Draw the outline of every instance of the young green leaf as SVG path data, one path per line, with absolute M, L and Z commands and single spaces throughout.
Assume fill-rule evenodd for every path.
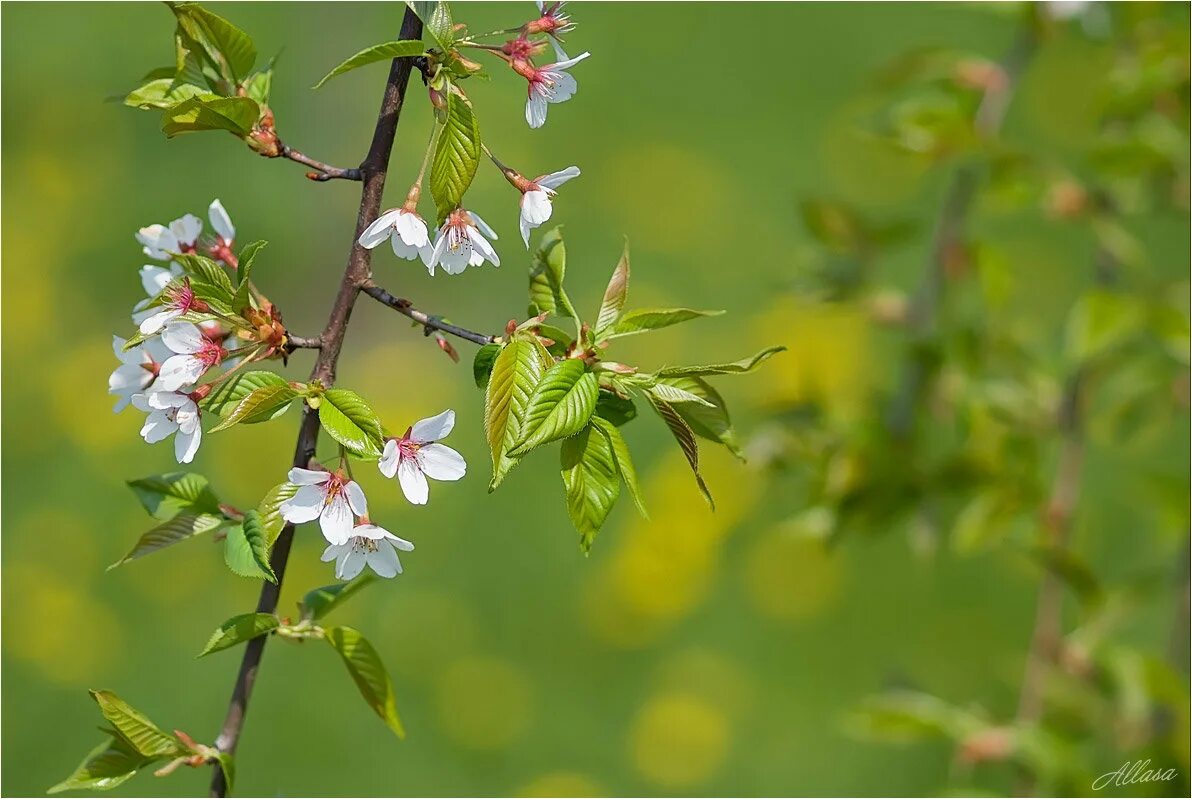
M 289 387 L 289 383 L 282 377 L 272 372 L 260 370 L 239 373 L 220 384 L 199 404 L 205 413 L 224 416 L 232 413 L 242 400 L 254 391 L 268 386 Z
M 636 470 L 632 461 L 627 444 L 614 424 L 598 416 L 593 416 L 590 425 L 607 439 L 613 453 L 618 471 L 625 484 L 636 507 L 643 518 L 649 518 L 638 481 Z
M 683 308 L 673 309 L 639 309 L 626 312 L 606 333 L 605 338 L 613 339 L 663 328 L 698 318 L 717 316 L 723 314 L 723 310 L 698 310 Z
M 176 472 L 127 481 L 128 485 L 148 512 L 158 519 L 168 520 L 184 510 L 198 513 L 219 514 L 219 500 L 209 486 L 207 479 L 198 473 Z
M 619 319 L 627 299 L 630 267 L 627 241 L 622 255 L 615 268 L 605 292 L 596 323 L 595 334 L 597 339 L 602 338 L 602 333 L 613 326 Z
M 161 730 L 148 719 L 111 692 L 104 690 L 93 690 L 89 693 L 99 706 L 101 712 L 128 744 L 140 754 L 148 758 L 173 757 L 188 751 L 177 738 Z
M 155 760 L 141 754 L 132 746 L 120 737 L 110 737 L 90 751 L 80 764 L 69 777 L 48 789 L 46 793 L 55 794 L 70 790 L 109 790 L 118 786 L 132 777 L 142 768 Z
M 235 84 L 250 73 L 256 61 L 257 53 L 251 38 L 243 31 L 228 21 L 196 3 L 177 3 L 171 5 L 180 27 L 193 40 L 201 45 L 212 62 L 221 68 L 229 82 Z
M 532 256 L 529 277 L 529 315 L 536 316 L 543 314 L 566 315 L 574 319 L 579 330 L 579 317 L 567 295 L 563 287 L 566 268 L 566 250 L 560 227 L 555 227 L 544 235 Z
M 235 616 L 227 620 L 216 629 L 200 653 L 199 657 L 234 646 L 275 630 L 281 625 L 277 615 L 266 613 L 248 613 Z
M 324 430 L 353 454 L 363 458 L 378 458 L 381 454 L 384 436 L 380 420 L 369 404 L 354 392 L 344 389 L 329 389 L 323 394 L 319 409 L 319 420 Z
M 285 523 L 280 511 L 280 506 L 297 493 L 298 486 L 285 482 L 271 488 L 262 499 L 256 508 L 260 518 L 261 527 L 267 547 L 271 548 L 284 527 Z
M 260 514 L 256 509 L 251 509 L 246 512 L 242 523 L 228 528 L 225 540 L 224 555 L 226 565 L 234 573 L 240 576 L 277 583 L 277 579 L 269 561 L 270 552 Z
M 675 404 L 674 409 L 687 423 L 695 434 L 723 445 L 738 458 L 743 458 L 724 400 L 717 390 L 701 377 L 665 377 L 657 379 L 657 385 L 667 385 L 702 398 L 703 402 Z
M 363 49 L 342 62 L 316 83 L 313 88 L 318 89 L 332 78 L 366 65 L 380 61 L 388 61 L 396 58 L 422 55 L 426 49 L 421 41 L 406 40 L 404 41 L 389 41 Z
M 260 250 L 267 246 L 267 241 L 255 241 L 242 248 L 237 258 L 240 281 L 230 302 L 231 309 L 238 314 L 243 312 L 250 304 L 251 286 L 250 279 L 253 265 L 256 257 Z
M 759 352 L 752 357 L 729 363 L 699 366 L 671 367 L 661 369 L 656 372 L 656 376 L 660 378 L 698 376 L 725 374 L 738 374 L 750 372 L 774 355 L 786 350 L 786 346 L 774 346 Z
M 212 99 L 195 96 L 164 110 L 161 128 L 167 137 L 173 137 L 182 133 L 210 130 L 226 130 L 242 138 L 251 132 L 260 115 L 260 108 L 257 102 L 247 97 L 219 97 Z
M 602 389 L 599 393 L 596 407 L 595 414 L 617 426 L 622 426 L 636 417 L 637 411 L 634 402 L 629 398 L 620 396 L 612 391 Z
M 535 338 L 517 336 L 504 346 L 494 362 L 486 393 L 485 404 L 485 428 L 493 463 L 493 476 L 489 486 L 490 491 L 494 490 L 517 461 L 507 454 L 519 437 L 529 399 L 551 360 L 550 356 Z
M 404 731 L 397 713 L 394 693 L 391 681 L 375 649 L 357 630 L 349 627 L 330 627 L 325 630 L 325 640 L 339 653 L 365 701 L 399 738 L 404 738 Z
M 201 534 L 212 532 L 227 523 L 223 516 L 204 513 L 193 513 L 188 511 L 180 513 L 143 534 L 131 550 L 120 560 L 110 565 L 108 569 L 113 569 L 130 561 Z
M 425 24 L 424 31 L 438 49 L 444 53 L 449 52 L 453 47 L 455 40 L 455 28 L 449 4 L 441 0 L 429 2 L 408 2 Z
M 710 405 L 710 403 L 702 397 L 673 384 L 665 382 L 654 382 L 645 389 L 650 394 L 657 398 L 672 404 L 684 404 L 691 403 L 699 405 Z
M 245 94 L 262 106 L 268 106 L 271 93 L 273 71 L 271 65 L 270 68 L 256 72 L 244 81 Z
M 210 433 L 220 431 L 239 423 L 250 424 L 265 422 L 278 417 L 288 409 L 293 401 L 303 395 L 287 384 L 282 386 L 274 385 L 265 386 L 254 390 L 240 401 L 228 415 L 224 416 L 220 423 L 210 429 Z
M 311 590 L 303 598 L 299 605 L 300 612 L 303 619 L 318 620 L 322 618 L 349 598 L 362 588 L 369 584 L 375 579 L 371 572 L 365 572 L 350 582 L 339 583 L 325 586 Z
M 698 487 L 712 509 L 715 509 L 714 501 L 699 469 L 699 460 L 698 445 L 694 434 L 691 428 L 673 405 L 650 394 L 646 394 L 647 398 L 656 412 L 659 414 L 678 443 L 695 477 Z
M 571 436 L 583 429 L 594 412 L 598 393 L 598 379 L 580 359 L 566 359 L 551 366 L 537 383 L 527 405 L 524 421 L 515 445 L 509 452 L 511 456 L 520 457 L 538 446 Z
M 475 382 L 478 388 L 486 388 L 496 359 L 501 350 L 501 346 L 497 344 L 485 344 L 478 349 L 473 362 L 473 374 Z
M 588 424 L 576 435 L 564 441 L 560 450 L 561 475 L 565 486 L 567 511 L 573 525 L 580 534 L 581 549 L 586 554 L 621 492 L 619 474 L 610 439 L 593 426 Z
M 440 222 L 452 211 L 459 206 L 474 177 L 481 154 L 481 141 L 478 123 L 470 104 L 457 90 L 448 90 L 446 97 L 446 107 L 445 116 L 438 137 L 430 168 L 430 190 L 436 205 Z
M 227 273 L 219 263 L 205 256 L 190 253 L 176 255 L 175 259 L 190 277 L 190 284 L 196 295 L 206 300 L 215 300 L 230 305 L 236 290 Z
M 209 100 L 217 99 L 217 95 L 211 93 L 202 87 L 187 83 L 180 82 L 172 77 L 154 79 L 131 91 L 123 100 L 124 105 L 145 110 L 170 108 L 193 97 Z

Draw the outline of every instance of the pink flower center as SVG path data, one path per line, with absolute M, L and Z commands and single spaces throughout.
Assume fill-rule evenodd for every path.
M 204 311 L 208 310 L 207 304 L 197 297 L 190 285 L 189 277 L 180 285 L 174 285 L 166 290 L 167 303 L 171 308 L 183 313 L 193 310 L 198 311 Z
M 228 353 L 224 348 L 214 341 L 205 340 L 199 351 L 194 356 L 201 361 L 206 368 L 211 368 L 219 364 Z

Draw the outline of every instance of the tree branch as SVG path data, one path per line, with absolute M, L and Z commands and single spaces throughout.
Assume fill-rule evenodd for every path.
M 335 382 L 336 368 L 348 322 L 360 287 L 368 277 L 371 252 L 356 243 L 364 228 L 379 214 L 388 163 L 413 62 L 411 58 L 398 58 L 392 62 L 369 152 L 360 168 L 363 188 L 352 246 L 338 292 L 321 339 L 322 344 L 310 377 L 330 386 Z M 234 753 L 236 748 L 267 637 L 262 635 L 247 643 L 224 722 L 215 744 L 221 752 Z M 287 524 L 278 537 L 272 551 L 271 564 L 278 583 L 264 582 L 257 606 L 257 612 L 275 614 L 294 533 L 293 524 Z M 306 467 L 314 454 L 319 430 L 318 414 L 305 407 L 292 461 L 295 467 Z M 422 23 L 413 11 L 406 8 L 398 39 L 421 39 Z M 227 787 L 222 771 L 216 764 L 210 790 L 211 796 L 226 796 Z
M 292 351 L 298 349 L 319 349 L 322 345 L 322 341 L 320 337 L 303 337 L 287 334 L 287 350 Z
M 361 290 L 378 301 L 415 321 L 423 326 L 428 334 L 433 330 L 441 331 L 478 344 L 483 345 L 498 341 L 500 337 L 475 332 L 449 323 L 416 309 L 409 300 L 395 296 L 383 288 L 369 280 L 361 286 Z
M 315 172 L 306 173 L 309 179 L 320 182 L 324 182 L 333 179 L 342 179 L 356 181 L 363 181 L 363 173 L 361 168 L 342 168 L 332 166 L 309 157 L 283 143 L 279 142 L 279 156 L 313 168 Z

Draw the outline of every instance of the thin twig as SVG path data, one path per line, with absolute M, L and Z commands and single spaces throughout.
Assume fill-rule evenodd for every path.
M 283 143 L 279 143 L 279 155 L 312 168 L 316 171 L 307 173 L 309 179 L 320 182 L 324 182 L 333 179 L 342 179 L 356 181 L 363 181 L 363 173 L 361 168 L 341 168 L 330 165 L 309 157 Z
M 497 342 L 500 337 L 475 332 L 449 323 L 416 309 L 409 300 L 397 297 L 370 280 L 362 285 L 361 290 L 378 301 L 415 321 L 424 327 L 428 335 L 435 329 L 481 345 Z
M 287 334 L 287 349 L 291 351 L 297 349 L 318 349 L 322 347 L 322 341 L 321 337 L 303 337 Z
M 369 274 L 371 252 L 357 244 L 361 232 L 379 213 L 390 155 L 413 63 L 411 58 L 398 58 L 392 63 L 370 149 L 361 166 L 363 187 L 352 247 L 333 307 L 321 339 L 322 345 L 310 377 L 330 386 L 334 383 L 337 363 L 350 315 L 361 285 Z M 221 752 L 234 753 L 242 730 L 249 700 L 267 638 L 263 635 L 247 642 L 224 722 L 215 744 Z M 276 611 L 294 532 L 293 524 L 286 524 L 276 541 L 271 556 L 271 566 L 277 578 L 277 583 L 264 582 L 256 612 L 272 613 Z M 307 467 L 314 454 L 319 430 L 318 414 L 305 407 L 292 464 L 297 467 Z M 422 23 L 413 11 L 407 7 L 398 39 L 421 39 Z M 210 792 L 213 797 L 226 796 L 227 785 L 221 768 L 215 766 Z

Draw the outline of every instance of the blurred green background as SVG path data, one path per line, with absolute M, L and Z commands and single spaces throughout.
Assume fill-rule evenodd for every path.
M 894 750 L 851 738 L 841 720 L 862 698 L 892 684 L 925 686 L 950 700 L 1012 715 L 1034 612 L 1037 567 L 1005 550 L 919 558 L 902 533 L 861 537 L 833 549 L 787 533 L 784 521 L 800 509 L 798 480 L 773 480 L 706 446 L 706 475 L 720 507 L 708 513 L 663 427 L 649 417 L 626 428 L 654 521 L 642 522 L 624 500 L 585 559 L 564 511 L 554 455 L 533 456 L 490 497 L 481 400 L 466 362 L 455 366 L 403 319 L 363 297 L 353 317 L 338 380 L 365 395 L 394 428 L 452 406 L 460 420 L 449 441 L 471 464 L 463 482 L 432 485 L 429 506 L 409 507 L 393 484 L 360 469 L 375 519 L 416 544 L 399 579 L 370 587 L 338 615 L 374 641 L 393 676 L 408 739 L 400 744 L 362 704 L 333 651 L 318 644 L 269 643 L 238 754 L 241 795 L 926 794 L 948 783 L 953 754 L 945 743 Z M 224 134 L 163 139 L 155 116 L 105 102 L 172 57 L 170 12 L 151 4 L 5 4 L 3 16 L 3 671 L 3 794 L 36 794 L 66 776 L 98 738 L 89 688 L 111 688 L 160 724 L 210 742 L 223 717 L 240 650 L 194 659 L 212 628 L 255 604 L 258 584 L 228 574 L 218 549 L 202 539 L 105 573 L 150 524 L 122 480 L 176 469 L 168 446 L 145 446 L 134 410 L 113 417 L 103 381 L 114 365 L 109 337 L 127 333 L 143 259 L 132 233 L 223 199 L 243 241 L 270 240 L 253 274 L 297 334 L 317 334 L 342 271 L 359 197 L 354 183 L 309 184 L 296 164 L 261 160 Z M 503 161 L 534 175 L 575 163 L 584 171 L 559 197 L 554 220 L 566 224 L 570 295 L 593 312 L 626 235 L 633 253 L 632 304 L 727 308 L 729 315 L 623 343 L 617 359 L 646 366 L 739 357 L 775 342 L 792 348 L 752 376 L 718 381 L 745 439 L 769 408 L 810 396 L 847 410 L 892 376 L 893 334 L 850 305 L 812 306 L 788 290 L 800 253 L 811 244 L 796 211 L 806 195 L 838 197 L 868 212 L 925 220 L 920 235 L 881 265 L 890 285 L 913 286 L 948 172 L 871 145 L 851 129 L 874 70 L 910 48 L 947 45 L 998 58 L 1014 34 L 1013 14 L 987 5 L 574 4 L 569 50 L 594 53 L 575 70 L 580 92 L 535 132 L 525 127 L 523 83 L 495 66 L 492 83 L 469 86 L 488 143 Z M 360 69 L 313 93 L 308 87 L 346 55 L 397 32 L 398 4 L 242 4 L 211 4 L 250 33 L 263 56 L 280 52 L 272 103 L 283 140 L 334 165 L 354 165 L 368 147 L 385 68 Z M 1091 443 L 1076 542 L 1097 570 L 1174 569 L 1181 542 L 1139 474 L 1165 469 L 1186 483 L 1188 424 L 1182 417 L 1122 447 Z M 517 235 L 515 198 L 498 173 L 483 166 L 468 203 L 499 230 L 502 265 L 447 278 L 377 250 L 373 270 L 381 285 L 465 326 L 496 332 L 525 309 L 526 256 Z M 1084 146 L 1095 130 L 1088 106 L 1105 69 L 1106 47 L 1061 33 L 1031 68 L 1008 116 L 1005 138 L 1053 155 Z M 1091 244 L 1071 228 L 993 215 L 985 220 L 1011 255 L 1019 312 L 1052 321 L 1044 351 L 1086 276 Z M 227 501 L 247 507 L 282 476 L 289 462 L 298 415 L 209 437 L 194 465 Z M 418 167 L 430 110 L 414 87 L 399 129 L 386 202 L 398 204 Z M 1147 219 L 1142 234 L 1154 269 L 1187 277 L 1187 218 Z M 283 612 L 311 587 L 333 581 L 314 528 L 298 535 L 283 593 Z M 1124 633 L 1143 652 L 1165 653 L 1177 598 L 1164 587 Z M 209 771 L 183 769 L 164 783 L 142 774 L 119 790 L 135 795 L 205 793 Z M 530 4 L 481 3 L 456 9 L 474 31 L 504 27 L 527 18 Z M 299 351 L 286 373 L 304 378 L 311 354 Z

